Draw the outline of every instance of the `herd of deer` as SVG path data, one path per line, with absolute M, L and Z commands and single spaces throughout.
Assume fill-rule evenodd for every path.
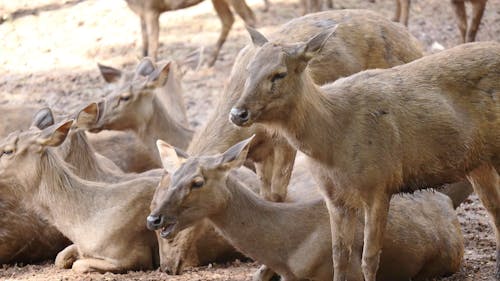
M 289 21 L 268 37 L 248 26 L 252 43 L 243 48 L 237 56 L 227 84 L 212 115 L 196 134 L 188 125 L 181 84 L 183 66 L 176 62 L 156 62 L 151 58 L 143 58 L 132 73 L 99 64 L 101 75 L 115 90 L 103 100 L 85 105 L 80 111 L 56 114 L 48 108 L 3 105 L 0 129 L 0 240 L 0 263 L 33 262 L 55 257 L 55 265 L 81 272 L 121 272 L 160 268 L 177 275 L 185 268 L 246 255 L 264 265 L 254 274 L 253 280 L 270 280 L 277 274 L 284 280 L 422 280 L 451 274 L 459 269 L 465 248 L 455 209 L 474 190 L 493 219 L 497 242 L 496 281 L 500 278 L 500 42 L 468 43 L 425 57 L 418 42 L 404 27 L 368 10 L 342 10 L 314 13 Z M 127 1 L 141 17 L 145 54 L 155 55 L 158 45 L 158 17 L 161 12 L 196 4 L 201 1 L 138 8 L 137 4 L 149 1 Z M 254 16 L 243 0 L 230 3 L 245 20 Z M 217 46 L 216 57 L 234 19 L 224 21 L 225 25 Z M 213 0 L 217 12 L 229 11 L 227 2 Z M 465 40 L 473 39 L 477 26 L 472 26 Z M 401 192 L 412 192 L 404 196 L 391 196 Z M 440 191 L 419 191 L 430 187 Z M 149 7 L 158 11 L 149 15 Z

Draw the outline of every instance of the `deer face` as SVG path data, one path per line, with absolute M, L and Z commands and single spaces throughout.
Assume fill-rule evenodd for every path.
M 128 80 L 123 80 L 120 84 L 106 99 L 103 106 L 100 106 L 103 112 L 100 115 L 98 124 L 91 131 L 98 131 L 103 129 L 116 130 L 125 130 L 130 129 L 140 131 L 151 118 L 153 113 L 153 106 L 155 91 L 164 86 L 168 78 L 168 74 L 170 70 L 170 62 L 165 64 L 159 65 L 154 64 L 149 58 L 144 58 L 139 64 L 132 78 Z
M 229 118 L 236 126 L 249 126 L 255 122 L 270 123 L 286 118 L 304 88 L 304 80 L 303 73 L 309 61 L 322 47 L 335 30 L 327 30 L 315 36 L 305 43 L 287 44 L 279 44 L 268 42 L 263 35 L 254 30 L 249 29 L 252 39 L 258 50 L 247 66 L 247 76 L 242 95 L 231 110 Z
M 147 220 L 148 228 L 152 230 L 161 230 L 160 235 L 164 238 L 173 238 L 181 230 L 186 228 L 203 219 L 223 211 L 230 197 L 226 185 L 226 178 L 230 169 L 241 166 L 245 160 L 252 137 L 235 145 L 222 154 L 211 156 L 195 157 L 187 159 L 180 157 L 174 148 L 160 141 L 158 145 L 164 168 L 172 175 L 170 181 L 162 180 L 153 199 L 154 205 L 151 213 Z
M 41 176 L 40 163 L 48 147 L 59 146 L 65 139 L 74 121 L 70 120 L 57 125 L 51 126 L 42 130 L 35 127 L 23 132 L 19 131 L 11 134 L 6 138 L 0 142 L 0 183 L 10 186 L 19 187 L 32 187 L 37 186 Z

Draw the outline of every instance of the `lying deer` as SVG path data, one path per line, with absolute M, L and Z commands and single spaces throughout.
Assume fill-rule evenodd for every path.
M 259 50 L 247 66 L 248 72 L 243 93 L 232 109 L 230 117 L 234 124 L 247 127 L 254 123 L 259 123 L 279 131 L 299 150 L 309 156 L 311 169 L 325 195 L 332 223 L 332 240 L 335 280 L 345 280 L 348 272 L 348 262 L 354 229 L 348 222 L 354 219 L 358 210 L 363 208 L 365 216 L 364 245 L 362 265 L 365 281 L 375 281 L 391 194 L 436 186 L 467 178 L 494 220 L 496 232 L 500 233 L 500 189 L 498 172 L 500 168 L 500 106 L 499 102 L 500 84 L 500 44 L 495 42 L 467 44 L 387 70 L 368 70 L 320 87 L 316 84 L 306 68 L 308 64 L 322 49 L 329 38 L 337 35 L 334 29 L 320 33 L 304 43 L 288 44 L 268 42 L 262 34 L 252 40 Z M 500 236 L 497 235 L 497 254 L 500 258 Z M 497 279 L 500 279 L 500 259 L 497 262 Z M 346 225 L 340 231 L 335 225 Z
M 148 58 L 144 58 L 137 67 L 134 77 L 118 86 L 116 90 L 106 98 L 103 108 L 103 113 L 93 131 L 106 130 L 132 130 L 147 147 L 150 155 L 156 162 L 156 167 L 161 167 L 161 162 L 156 151 L 155 142 L 158 138 L 167 139 L 181 148 L 186 148 L 194 133 L 181 120 L 185 119 L 185 109 L 180 111 L 178 103 L 170 102 L 161 102 L 161 95 L 172 95 L 171 100 L 180 101 L 183 105 L 182 88 L 172 88 L 171 80 L 180 81 L 180 75 L 175 70 L 176 66 L 174 62 L 155 64 Z
M 476 41 L 475 39 L 486 5 L 487 0 L 455 0 L 451 0 L 451 4 L 457 18 L 458 23 L 458 27 L 461 33 L 463 43 Z M 396 6 L 395 15 L 393 20 L 401 23 L 407 26 L 408 22 L 410 6 L 410 0 L 396 0 Z M 465 4 L 466 1 L 470 2 L 472 5 L 472 11 L 473 15 L 470 26 L 467 23 L 467 18 Z M 370 1 L 374 3 L 374 0 Z
M 155 59 L 157 54 L 159 35 L 159 18 L 162 12 L 177 10 L 193 6 L 204 0 L 183 0 L 179 1 L 167 0 L 126 0 L 130 9 L 140 17 L 143 46 L 142 50 L 143 56 L 148 56 Z M 254 26 L 256 21 L 254 13 L 248 6 L 244 0 L 211 0 L 216 12 L 222 23 L 222 29 L 217 42 L 211 59 L 209 62 L 210 67 L 214 64 L 223 45 L 229 33 L 234 22 L 234 17 L 230 5 L 238 15 L 242 18 L 246 25 L 250 26 Z M 266 8 L 268 4 L 266 0 Z
M 285 280 L 332 280 L 331 248 L 324 246 L 331 243 L 329 216 L 324 202 L 316 191 L 305 185 L 298 187 L 300 196 L 310 197 L 310 193 L 315 193 L 315 199 L 290 203 L 274 203 L 263 200 L 245 186 L 230 171 L 241 166 L 244 162 L 250 146 L 251 138 L 234 145 L 222 154 L 184 159 L 169 145 L 159 140 L 158 147 L 167 174 L 159 187 L 163 192 L 157 192 L 153 200 L 156 206 L 147 219 L 148 227 L 153 230 L 160 229 L 164 237 L 173 237 L 181 230 L 206 218 L 238 249 L 251 258 L 267 265 L 256 273 L 254 280 L 269 280 L 272 275 L 268 268 L 272 268 Z M 379 280 L 421 280 L 451 274 L 459 269 L 463 253 L 463 242 L 459 223 L 450 199 L 441 193 L 424 191 L 407 196 L 397 196 L 391 203 L 386 233 L 383 240 L 384 249 L 379 272 Z M 354 224 L 355 234 L 348 280 L 363 280 L 360 266 L 363 243 L 363 217 L 359 215 L 348 224 Z M 470 193 L 466 185 L 461 188 Z
M 29 263 L 42 261 L 53 257 L 62 249 L 70 243 L 55 227 L 49 226 L 39 215 L 19 204 L 20 199 L 17 193 L 10 190 L 0 184 L 0 221 L 0 264 L 19 262 Z M 38 116 L 51 112 L 47 108 L 41 109 L 31 106 L 2 105 L 0 109 L 2 113 L 2 123 L 0 123 L 0 138 L 5 137 L 14 130 L 22 128 L 27 129 L 32 122 L 32 126 L 46 126 L 47 120 Z M 40 111 L 36 114 L 32 114 L 38 110 Z
M 147 230 L 141 219 L 147 215 L 147 209 L 159 177 L 139 176 L 133 180 L 114 184 L 85 181 L 75 175 L 52 147 L 58 147 L 63 143 L 74 121 L 67 121 L 60 124 L 51 126 L 43 130 L 33 128 L 27 131 L 13 133 L 0 143 L 0 185 L 5 186 L 14 186 L 23 196 L 23 203 L 28 207 L 38 212 L 74 243 L 57 255 L 56 264 L 61 267 L 71 267 L 78 272 L 122 272 L 133 269 L 151 269 L 156 262 L 157 244 L 154 234 Z M 73 210 L 70 216 L 67 210 Z
M 322 52 L 309 64 L 308 68 L 316 83 L 323 84 L 368 68 L 385 68 L 411 61 L 422 56 L 422 52 L 418 42 L 405 28 L 386 19 L 371 11 L 359 10 L 340 10 L 312 14 L 292 20 L 281 27 L 271 37 L 278 42 L 287 42 L 304 41 L 317 33 L 339 24 L 339 36 L 330 38 Z M 234 144 L 254 134 L 256 137 L 250 149 L 249 156 L 256 164 L 256 169 L 262 182 L 261 195 L 270 201 L 285 201 L 287 196 L 287 188 L 293 168 L 295 156 L 295 150 L 285 139 L 265 130 L 260 125 L 249 128 L 237 128 L 226 118 L 232 106 L 241 95 L 246 76 L 246 66 L 258 49 L 250 44 L 239 53 L 231 72 L 229 81 L 213 112 L 205 124 L 195 135 L 187 150 L 190 155 L 201 155 L 222 152 Z M 203 263 L 196 258 L 198 250 L 196 245 L 214 232 L 212 228 L 206 224 L 187 229 L 175 238 L 170 252 L 164 255 L 170 260 L 163 267 L 175 273 L 179 273 L 186 264 L 195 265 Z M 213 247 L 214 257 L 227 256 L 226 247 L 222 247 L 221 253 L 217 253 L 218 247 Z

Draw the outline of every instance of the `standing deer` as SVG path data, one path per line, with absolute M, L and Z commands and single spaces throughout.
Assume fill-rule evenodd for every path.
M 145 224 L 141 223 L 141 218 L 147 216 L 147 209 L 159 177 L 139 176 L 132 180 L 113 184 L 107 184 L 82 180 L 73 173 L 52 147 L 58 147 L 63 143 L 73 123 L 72 119 L 42 130 L 35 128 L 22 132 L 14 132 L 0 143 L 0 184 L 4 187 L 15 187 L 23 196 L 23 203 L 43 216 L 74 243 L 59 253 L 56 258 L 56 265 L 65 268 L 71 267 L 78 272 L 122 272 L 133 269 L 151 269 L 157 262 L 157 243 L 154 234 L 147 230 Z
M 130 9 L 140 17 L 143 46 L 142 50 L 143 56 L 148 56 L 156 59 L 158 47 L 159 33 L 159 16 L 164 12 L 182 9 L 196 5 L 204 0 L 126 0 Z M 256 19 L 254 13 L 248 6 L 244 0 L 211 0 L 216 12 L 222 23 L 222 29 L 218 39 L 211 59 L 208 65 L 213 66 L 234 22 L 234 17 L 230 7 L 231 5 L 234 10 L 244 21 L 247 26 L 255 26 Z M 266 0 L 266 8 L 268 4 Z
M 153 230 L 160 229 L 163 237 L 173 237 L 181 230 L 206 218 L 238 249 L 246 255 L 266 265 L 256 273 L 254 280 L 267 281 L 273 275 L 270 269 L 276 271 L 285 280 L 331 280 L 333 274 L 331 249 L 325 245 L 331 244 L 330 225 L 328 211 L 320 195 L 309 185 L 298 186 L 295 193 L 299 199 L 294 203 L 274 203 L 263 200 L 245 186 L 231 171 L 243 165 L 250 146 L 251 138 L 235 145 L 223 153 L 212 156 L 202 156 L 185 159 L 177 153 L 175 149 L 162 141 L 158 141 L 158 148 L 167 174 L 158 189 L 153 200 L 155 206 L 147 219 L 148 227 Z M 408 196 L 396 196 L 391 202 L 386 233 L 383 240 L 383 250 L 378 280 L 421 280 L 451 274 L 459 269 L 463 253 L 463 241 L 459 224 L 450 199 L 441 193 L 424 191 Z M 363 217 L 359 215 L 352 221 L 348 222 L 356 227 L 348 276 L 350 281 L 362 281 L 363 277 L 360 268 L 361 255 L 363 246 Z M 459 188 L 468 195 L 471 191 L 467 184 Z
M 468 179 L 493 219 L 497 236 L 497 256 L 500 256 L 500 188 L 499 184 L 500 156 L 500 44 L 494 42 L 466 44 L 388 70 L 368 70 L 320 87 L 316 84 L 306 68 L 309 62 L 323 49 L 328 38 L 336 36 L 336 32 L 331 30 L 320 33 L 304 43 L 286 44 L 266 41 L 264 35 L 254 36 L 253 42 L 259 50 L 247 66 L 248 72 L 242 96 L 235 104 L 230 114 L 231 121 L 238 126 L 248 126 L 259 123 L 279 131 L 291 144 L 310 158 L 310 167 L 325 196 L 332 226 L 332 246 L 335 281 L 346 280 L 350 250 L 353 243 L 354 226 L 349 223 L 360 209 L 364 210 L 365 220 L 362 266 L 365 281 L 375 281 L 391 195 L 399 192 L 415 190 Z M 497 279 L 500 279 L 500 258 L 497 262 Z M 338 224 L 346 227 L 335 228 Z
M 457 24 L 461 34 L 463 43 L 470 42 L 474 42 L 486 6 L 487 0 L 451 0 L 452 7 L 457 19 Z M 395 15 L 393 19 L 394 21 L 399 22 L 408 27 L 409 12 L 410 8 L 410 0 L 396 0 L 396 6 Z M 472 6 L 472 11 L 473 15 L 469 26 L 467 22 L 467 17 L 465 5 L 465 2 L 470 2 Z M 374 0 L 369 1 L 374 3 Z
M 414 60 L 423 55 L 418 41 L 403 27 L 388 20 L 374 12 L 363 10 L 338 10 L 312 14 L 291 20 L 270 36 L 276 42 L 289 43 L 306 40 L 315 34 L 339 24 L 338 36 L 330 38 L 323 49 L 307 67 L 316 83 L 323 84 L 368 68 L 387 68 Z M 247 128 L 237 128 L 227 118 L 232 106 L 241 96 L 247 73 L 246 66 L 259 49 L 250 44 L 240 51 L 233 66 L 228 83 L 213 112 L 205 124 L 195 135 L 187 150 L 190 155 L 200 155 L 223 152 L 237 142 L 256 134 L 249 153 L 249 159 L 255 162 L 256 170 L 262 182 L 261 195 L 269 201 L 284 201 L 287 196 L 287 188 L 294 165 L 295 151 L 284 138 L 257 125 Z M 188 259 L 192 261 L 189 265 L 200 264 L 196 260 L 198 240 L 204 241 L 207 233 L 212 233 L 214 229 L 204 224 L 186 230 L 176 237 L 168 257 L 168 265 L 163 266 L 175 273 L 180 272 Z

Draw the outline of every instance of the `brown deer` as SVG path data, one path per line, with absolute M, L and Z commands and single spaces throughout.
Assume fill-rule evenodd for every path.
M 33 128 L 27 131 L 12 133 L 0 143 L 0 183 L 4 186 L 14 186 L 23 196 L 22 203 L 41 214 L 74 243 L 59 253 L 56 259 L 56 265 L 60 267 L 71 267 L 78 272 L 122 272 L 133 269 L 150 269 L 157 261 L 157 243 L 154 234 L 148 231 L 140 219 L 147 216 L 147 209 L 159 177 L 139 176 L 133 180 L 114 184 L 85 181 L 75 175 L 52 147 L 58 147 L 63 143 L 73 123 L 71 120 L 43 129 Z M 70 215 L 67 210 L 73 210 Z
M 130 9 L 140 17 L 143 46 L 142 50 L 143 56 L 148 56 L 156 59 L 158 47 L 159 33 L 159 17 L 163 12 L 177 10 L 193 6 L 204 0 L 182 0 L 178 1 L 170 0 L 126 0 Z M 223 45 L 229 33 L 234 22 L 234 17 L 230 7 L 231 5 L 234 10 L 243 20 L 249 26 L 255 26 L 256 19 L 254 13 L 248 6 L 244 0 L 211 0 L 216 12 L 222 23 L 222 29 L 216 44 L 212 57 L 209 62 L 210 67 L 214 64 Z M 268 4 L 266 0 L 266 8 Z
M 500 106 L 499 102 L 500 84 L 500 44 L 494 42 L 466 44 L 387 70 L 368 70 L 320 87 L 316 85 L 306 68 L 309 62 L 323 47 L 329 37 L 337 35 L 333 29 L 318 34 L 305 43 L 287 44 L 267 42 L 261 34 L 255 42 L 259 50 L 247 66 L 248 72 L 243 94 L 231 110 L 231 121 L 238 126 L 249 126 L 254 123 L 259 123 L 279 131 L 298 149 L 309 157 L 311 170 L 323 191 L 331 217 L 333 260 L 336 281 L 345 280 L 354 230 L 347 222 L 353 220 L 358 210 L 363 209 L 365 216 L 364 244 L 362 264 L 365 281 L 375 281 L 391 195 L 402 191 L 419 189 L 467 179 L 473 184 L 474 189 L 493 218 L 497 236 L 497 253 L 500 257 L 500 189 L 498 172 L 500 168 Z M 497 279 L 500 279 L 500 259 L 497 263 Z M 347 225 L 339 230 L 333 225 Z
M 186 148 L 194 133 L 185 123 L 187 123 L 182 93 L 182 88 L 176 86 L 171 81 L 180 81 L 180 74 L 175 70 L 177 65 L 173 62 L 155 64 L 148 58 L 144 58 L 137 67 L 134 77 L 126 81 L 116 88 L 114 92 L 108 96 L 102 106 L 103 112 L 98 122 L 92 130 L 96 131 L 103 130 L 132 130 L 148 149 L 150 155 L 155 161 L 156 167 L 161 167 L 161 163 L 154 144 L 158 138 L 167 139 L 181 148 Z M 170 94 L 169 102 L 162 102 L 161 97 Z
M 374 12 L 363 10 L 338 10 L 312 14 L 291 20 L 270 36 L 277 42 L 288 42 L 305 41 L 315 34 L 338 24 L 341 31 L 337 36 L 329 39 L 326 48 L 309 64 L 308 69 L 316 83 L 323 84 L 368 68 L 386 68 L 411 61 L 422 56 L 422 52 L 418 42 L 405 28 L 388 20 Z M 241 95 L 246 76 L 246 66 L 258 49 L 250 44 L 239 53 L 232 69 L 229 81 L 217 104 L 216 108 L 205 124 L 195 135 L 187 150 L 190 155 L 201 155 L 222 152 L 234 144 L 256 133 L 248 158 L 255 162 L 258 175 L 262 181 L 261 196 L 272 201 L 285 201 L 287 196 L 287 188 L 293 168 L 296 150 L 283 138 L 258 126 L 247 128 L 238 128 L 229 122 L 228 115 L 232 106 Z M 167 268 L 174 273 L 178 273 L 189 263 L 185 260 L 190 260 L 189 265 L 197 265 L 203 262 L 197 260 L 197 243 L 204 240 L 208 234 L 214 230 L 205 224 L 187 229 L 175 238 L 169 253 L 164 254 L 168 259 L 168 264 L 163 264 L 163 268 Z M 217 254 L 214 246 L 214 256 L 225 256 L 227 252 Z
M 470 42 L 474 42 L 484 11 L 486 6 L 487 0 L 451 0 L 451 4 L 457 18 L 457 22 L 462 38 L 462 43 Z M 408 27 L 409 12 L 410 8 L 410 0 L 396 0 L 396 6 L 395 15 L 393 19 L 394 21 L 399 22 Z M 472 11 L 473 15 L 469 26 L 467 22 L 467 17 L 465 5 L 465 2 L 470 2 L 472 6 Z M 370 1 L 374 3 L 374 0 Z
M 48 226 L 44 219 L 34 212 L 19 204 L 20 199 L 17 193 L 10 190 L 0 184 L 0 212 L 2 215 L 0 218 L 0 264 L 19 262 L 29 263 L 42 261 L 53 257 L 62 249 L 70 243 L 55 227 Z M 40 109 L 34 106 L 2 105 L 0 109 L 2 113 L 2 123 L 0 123 L 0 137 L 4 138 L 11 132 L 20 128 L 27 129 L 32 121 L 32 126 L 45 126 L 50 124 L 46 117 L 51 111 L 47 108 Z M 33 117 L 33 112 L 37 112 L 34 116 Z
M 271 268 L 285 280 L 332 280 L 331 248 L 324 246 L 331 243 L 329 215 L 325 204 L 318 192 L 310 186 L 303 185 L 297 188 L 298 198 L 310 197 L 295 203 L 274 203 L 263 200 L 250 190 L 229 171 L 240 167 L 244 162 L 250 146 L 251 138 L 235 145 L 223 153 L 212 156 L 202 156 L 185 159 L 178 155 L 175 149 L 166 143 L 159 141 L 158 146 L 167 174 L 157 189 L 164 189 L 161 193 L 157 191 L 153 200 L 155 207 L 147 218 L 148 228 L 155 230 L 160 229 L 163 237 L 172 237 L 181 230 L 206 218 L 238 249 L 247 256 L 266 265 L 255 274 L 254 280 L 269 280 L 272 275 Z M 463 242 L 459 224 L 450 199 L 441 193 L 424 191 L 407 196 L 396 196 L 391 202 L 386 233 L 383 240 L 383 250 L 378 280 L 421 280 L 451 274 L 459 269 L 463 253 Z M 351 223 L 356 226 L 348 281 L 363 281 L 360 265 L 363 242 L 363 217 L 359 214 Z M 468 196 L 471 192 L 468 185 L 463 185 Z

